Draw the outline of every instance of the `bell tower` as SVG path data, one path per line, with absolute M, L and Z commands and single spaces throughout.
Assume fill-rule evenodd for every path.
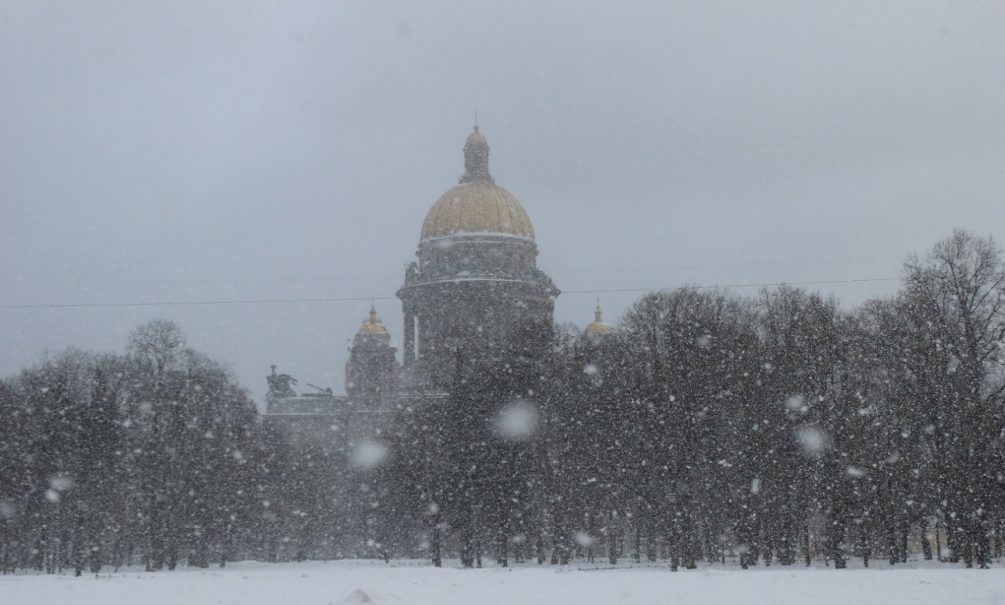
M 364 321 L 354 337 L 346 367 L 346 393 L 351 401 L 372 405 L 377 405 L 393 396 L 397 387 L 397 372 L 398 368 L 395 356 L 396 350 L 391 344 L 391 337 L 383 324 L 378 320 L 375 308 L 371 306 L 368 320 Z

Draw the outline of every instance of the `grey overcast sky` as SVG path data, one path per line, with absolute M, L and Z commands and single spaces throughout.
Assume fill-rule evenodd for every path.
M 520 199 L 534 222 L 542 267 L 566 293 L 557 299 L 556 320 L 586 324 L 597 295 L 571 291 L 674 287 L 686 284 L 828 281 L 896 277 L 908 253 L 923 252 L 958 226 L 1005 240 L 1005 1 L 570 2 L 170 1 L 0 1 L 0 305 L 0 376 L 8 375 L 67 347 L 120 352 L 132 328 L 155 317 L 178 321 L 194 347 L 227 362 L 260 402 L 271 362 L 301 380 L 341 391 L 347 342 L 365 317 L 371 296 L 400 346 L 402 318 L 395 292 L 414 253 L 425 212 L 462 172 L 461 149 L 476 111 L 492 149 L 491 168 L 496 180 Z M 14 308 L 10 305 L 267 299 L 358 297 L 357 301 L 190 306 Z M 847 308 L 896 291 L 895 281 L 811 286 L 839 297 Z M 641 292 L 598 294 L 609 319 L 615 320 Z

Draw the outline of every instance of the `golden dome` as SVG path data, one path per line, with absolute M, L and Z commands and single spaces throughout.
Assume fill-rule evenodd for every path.
M 377 319 L 377 315 L 374 307 L 372 305 L 371 307 L 368 320 L 364 321 L 357 333 L 359 335 L 365 335 L 369 334 L 378 335 L 383 335 L 388 334 L 388 332 L 384 325 Z
M 601 308 L 598 304 L 595 310 L 595 321 L 589 324 L 585 329 L 585 333 L 590 334 L 595 334 L 600 335 L 609 333 L 613 331 L 613 327 L 603 321 Z
M 505 189 L 487 181 L 473 181 L 456 185 L 442 195 L 429 211 L 424 221 L 421 232 L 421 240 L 461 233 L 498 233 L 519 236 L 534 240 L 534 233 L 530 219 L 519 201 Z
M 420 239 L 424 240 L 457 234 L 493 233 L 517 236 L 533 240 L 534 236 L 532 224 L 526 212 L 520 203 L 510 192 L 496 185 L 488 170 L 489 147 L 486 139 L 476 125 L 473 132 L 468 136 L 464 149 L 465 163 L 465 173 L 458 184 L 442 195 L 429 211 L 422 226 Z

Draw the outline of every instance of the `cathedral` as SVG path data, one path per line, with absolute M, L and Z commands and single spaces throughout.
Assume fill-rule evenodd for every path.
M 373 308 L 353 339 L 346 365 L 346 395 L 334 395 L 329 389 L 297 394 L 294 378 L 273 368 L 268 378 L 266 421 L 290 431 L 296 440 L 320 440 L 340 447 L 381 435 L 401 413 L 446 398 L 459 375 L 505 360 L 531 358 L 544 354 L 552 330 L 554 302 L 559 292 L 549 277 L 536 266 L 537 250 L 532 222 L 520 202 L 507 190 L 496 184 L 489 170 L 489 143 L 476 125 L 464 144 L 464 175 L 432 205 L 423 223 L 414 262 L 408 265 L 402 286 L 397 293 L 405 320 L 400 363 L 390 334 Z M 603 322 L 598 305 L 595 321 L 585 328 L 588 334 L 604 335 L 612 328 Z

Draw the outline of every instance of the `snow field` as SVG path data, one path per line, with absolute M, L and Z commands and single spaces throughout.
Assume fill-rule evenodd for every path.
M 664 567 L 604 568 L 534 566 L 464 570 L 450 566 L 439 569 L 420 564 L 341 561 L 273 564 L 246 562 L 207 570 L 188 568 L 174 571 L 150 573 L 134 570 L 76 578 L 71 575 L 0 575 L 0 602 L 4 605 L 44 605 L 60 603 L 87 605 L 139 604 L 144 605 L 336 605 L 361 603 L 414 605 L 643 604 L 843 605 L 875 603 L 886 605 L 962 604 L 1005 605 L 1005 568 L 986 570 L 939 567 L 907 567 L 836 570 L 774 567 L 743 570 L 727 567 L 712 567 L 673 573 Z

